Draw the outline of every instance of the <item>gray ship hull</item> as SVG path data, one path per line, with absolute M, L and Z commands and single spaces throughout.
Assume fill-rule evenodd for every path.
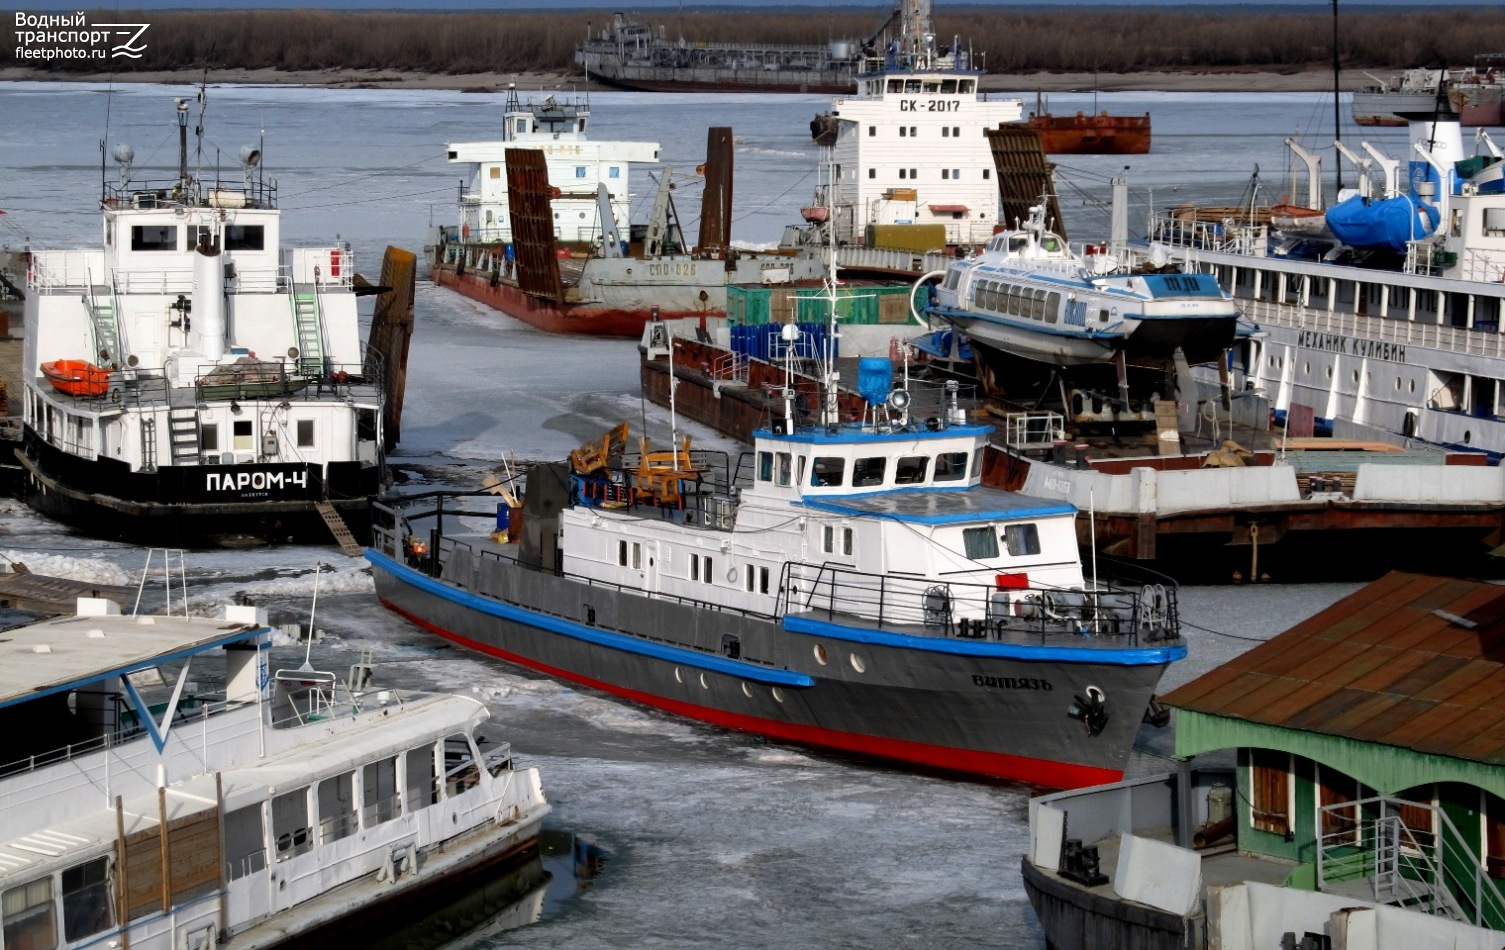
M 1165 665 L 1186 654 L 1179 642 L 1159 648 L 1055 647 L 985 638 L 973 640 L 843 624 L 819 615 L 795 614 L 779 619 L 661 598 L 552 575 L 488 553 L 481 543 L 452 550 L 439 579 L 375 550 L 368 551 L 381 603 L 436 634 L 491 656 L 683 716 L 799 744 L 982 778 L 1015 780 L 1050 787 L 1076 787 L 1118 780 Z M 1094 736 L 1067 711 L 1091 686 L 1104 693 L 1110 712 L 1105 726 Z

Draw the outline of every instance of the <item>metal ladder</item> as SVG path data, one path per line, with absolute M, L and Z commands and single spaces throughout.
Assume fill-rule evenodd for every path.
M 199 417 L 196 409 L 189 408 L 181 409 L 169 408 L 168 413 L 169 444 L 173 464 L 196 463 L 202 462 Z
M 299 373 L 306 376 L 322 376 L 324 371 L 323 348 L 317 288 L 312 284 L 298 284 L 293 286 L 292 301 L 298 355 L 296 365 Z
M 352 557 L 360 557 L 364 550 L 355 540 L 341 516 L 330 501 L 320 501 L 315 503 L 315 508 L 320 514 L 344 553 Z
M 89 312 L 95 347 L 94 357 L 90 361 L 104 367 L 125 365 L 120 352 L 120 335 L 116 303 L 112 288 L 105 286 L 91 284 L 84 302 Z

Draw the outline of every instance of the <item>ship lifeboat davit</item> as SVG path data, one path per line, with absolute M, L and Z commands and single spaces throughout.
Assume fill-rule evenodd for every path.
M 1435 232 L 1439 222 L 1439 214 L 1436 208 L 1410 196 L 1403 195 L 1378 201 L 1358 196 L 1352 197 L 1327 210 L 1326 218 L 1329 229 L 1342 242 L 1356 248 L 1383 248 L 1403 254 L 1409 241 L 1418 240 Z
M 75 396 L 103 396 L 108 390 L 109 370 L 83 360 L 60 360 L 41 363 L 42 375 L 59 391 Z

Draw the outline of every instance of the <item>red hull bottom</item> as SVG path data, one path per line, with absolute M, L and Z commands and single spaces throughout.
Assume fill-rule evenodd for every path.
M 652 313 L 650 308 L 619 309 L 601 305 L 560 303 L 526 294 L 513 285 L 503 282 L 492 285 L 488 279 L 471 273 L 457 274 L 449 267 L 430 267 L 433 284 L 450 289 L 541 330 L 552 333 L 632 338 L 639 338 Z M 707 316 L 716 317 L 724 316 L 724 311 L 709 312 L 661 310 L 659 316 L 664 319 Z
M 1024 757 L 927 745 L 734 714 L 720 709 L 695 705 L 589 678 L 465 637 L 425 621 L 384 598 L 381 604 L 421 627 L 455 643 L 505 661 L 671 713 L 712 724 L 806 746 L 849 753 L 987 779 L 1001 779 L 1061 789 L 1078 788 L 1121 781 L 1124 774 L 1120 771 Z

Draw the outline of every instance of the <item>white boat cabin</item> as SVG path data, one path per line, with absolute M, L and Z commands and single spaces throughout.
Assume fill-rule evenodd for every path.
M 588 99 L 581 97 L 565 101 L 551 94 L 537 102 L 521 103 L 515 87 L 510 85 L 503 120 L 503 138 L 496 141 L 445 144 L 448 162 L 472 166 L 470 184 L 461 190 L 456 232 L 443 235 L 450 242 L 491 244 L 512 242 L 506 162 L 507 148 L 538 149 L 546 155 L 549 184 L 555 190 L 552 204 L 557 241 L 588 245 L 602 240 L 602 189 L 618 234 L 629 235 L 631 195 L 629 181 L 631 163 L 657 163 L 660 146 L 657 142 L 590 141 L 587 132 L 590 110 Z

